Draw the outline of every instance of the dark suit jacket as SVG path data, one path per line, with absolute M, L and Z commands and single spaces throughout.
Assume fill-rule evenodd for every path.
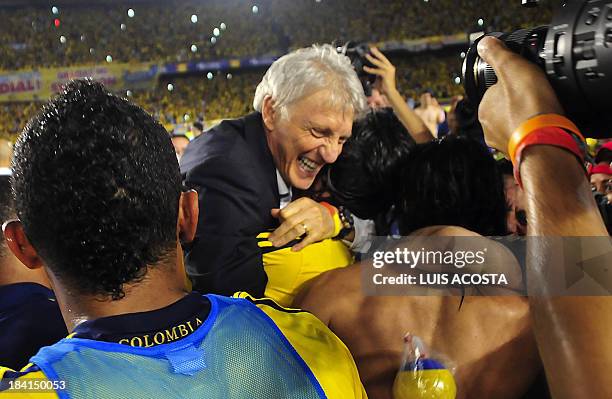
M 257 297 L 263 296 L 267 279 L 263 268 L 262 255 L 256 240 L 257 234 L 278 227 L 278 221 L 270 216 L 270 209 L 279 207 L 279 197 L 275 166 L 266 140 L 261 114 L 257 112 L 235 120 L 226 120 L 194 140 L 189 144 L 181 160 L 181 173 L 187 186 L 196 188 L 199 193 L 199 219 L 195 242 L 186 247 L 186 268 L 195 289 L 201 292 L 228 295 L 244 290 Z

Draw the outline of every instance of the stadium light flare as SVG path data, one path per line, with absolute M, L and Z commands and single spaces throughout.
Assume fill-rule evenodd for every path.
M 483 26 L 484 24 L 484 20 L 481 18 L 480 17 L 477 21 L 477 23 L 479 26 Z
M 215 27 L 213 30 L 213 35 L 218 37 L 220 35 L 220 31 L 219 28 Z
M 131 90 L 127 90 L 126 92 L 126 96 L 129 97 L 133 96 L 132 95 L 132 91 Z
M 183 117 L 183 120 L 186 122 L 190 120 L 190 115 L 186 113 L 185 113 Z
M 167 83 L 167 90 L 170 92 L 174 90 L 174 88 L 173 84 L 169 83 L 168 85 Z
M 221 30 L 225 30 L 227 27 L 225 23 L 223 22 L 220 23 L 220 28 Z
M 213 36 L 213 37 L 210 38 L 210 41 L 213 45 L 217 42 L 217 38 Z
M 59 39 L 60 43 L 65 44 L 66 42 L 66 37 L 63 35 L 61 35 Z
M 198 16 L 196 14 L 192 14 L 191 17 L 191 22 L 195 24 L 196 23 L 198 22 Z
M 231 73 L 227 73 L 226 75 L 226 79 L 230 80 L 234 77 L 233 76 Z
M 214 76 L 212 72 L 208 72 L 207 75 L 206 74 L 208 80 L 212 80 Z
M 197 52 L 198 49 L 196 45 L 194 44 L 192 44 L 190 48 L 193 53 Z
M 89 50 L 90 54 L 94 55 L 93 54 L 95 53 L 95 49 L 94 48 L 90 48 Z
M 120 29 L 123 31 L 127 30 L 126 29 L 126 24 L 122 23 L 120 26 Z
M 454 79 L 454 83 L 458 85 L 461 84 L 461 78 L 458 76 L 457 75 Z
M 464 59 L 466 55 L 466 53 L 462 51 L 460 54 L 460 58 Z
M 111 55 L 107 55 L 106 57 L 106 61 L 107 63 L 111 63 L 113 60 L 112 56 Z
M 253 14 L 257 14 L 259 10 L 258 7 L 259 6 L 254 5 L 252 8 L 252 12 Z
M 52 14 L 56 15 L 59 14 L 59 10 L 58 7 L 54 6 L 51 8 Z
M 133 18 L 135 14 L 134 10 L 131 8 L 127 10 L 127 14 L 129 18 Z

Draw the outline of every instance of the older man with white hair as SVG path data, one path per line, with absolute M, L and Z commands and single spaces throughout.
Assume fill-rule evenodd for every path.
M 241 289 L 257 296 L 263 295 L 267 280 L 262 263 L 262 252 L 258 246 L 256 236 L 263 231 L 273 231 L 268 240 L 277 248 L 293 243 L 293 250 L 298 251 L 310 244 L 333 236 L 338 231 L 328 207 L 307 198 L 293 199 L 294 189 L 303 190 L 310 188 L 323 165 L 335 162 L 351 132 L 353 121 L 366 113 L 367 102 L 359 80 L 348 58 L 329 45 L 315 45 L 286 54 L 272 64 L 257 87 L 253 104 L 256 112 L 235 120 L 227 120 L 191 142 L 181 160 L 181 171 L 186 185 L 200 191 L 200 219 L 195 241 L 186 245 L 187 270 L 196 290 L 229 295 Z

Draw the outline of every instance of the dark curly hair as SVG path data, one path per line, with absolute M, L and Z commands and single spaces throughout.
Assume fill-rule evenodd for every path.
M 143 278 L 150 266 L 167 257 L 176 246 L 176 228 L 181 182 L 178 164 L 169 135 L 156 120 L 139 107 L 108 92 L 102 84 L 88 80 L 71 81 L 60 95 L 51 100 L 25 127 L 15 146 L 12 164 L 16 211 L 23 224 L 25 233 L 46 264 L 61 281 L 80 294 L 106 295 L 118 300 L 124 296 L 123 285 Z
M 342 152 L 336 162 L 330 165 L 327 173 L 326 186 L 334 201 L 340 205 L 346 206 L 352 213 L 363 219 L 376 219 L 387 212 L 392 205 L 394 188 L 397 181 L 396 176 L 403 161 L 415 145 L 414 141 L 390 108 L 371 112 L 363 119 L 354 124 L 351 137 L 345 144 Z
M 399 188 L 395 205 L 394 216 L 398 222 L 400 234 L 407 235 L 419 228 L 436 225 L 449 225 L 460 226 L 486 236 L 504 235 L 506 231 L 506 205 L 502 177 L 490 152 L 482 143 L 466 137 L 451 135 L 442 139 L 419 145 L 411 153 L 401 174 Z

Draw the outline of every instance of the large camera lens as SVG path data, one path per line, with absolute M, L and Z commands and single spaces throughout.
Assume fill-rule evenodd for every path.
M 565 2 L 555 14 L 550 26 L 519 30 L 509 33 L 493 33 L 488 35 L 501 39 L 508 48 L 537 65 L 546 72 L 548 78 L 567 114 L 578 126 L 584 134 L 590 137 L 612 137 L 612 103 L 608 98 L 612 89 L 612 0 L 594 0 L 586 1 L 578 0 Z M 462 69 L 464 85 L 467 97 L 474 105 L 478 105 L 487 89 L 497 82 L 495 71 L 478 55 L 476 47 L 481 38 L 478 38 L 468 50 Z

